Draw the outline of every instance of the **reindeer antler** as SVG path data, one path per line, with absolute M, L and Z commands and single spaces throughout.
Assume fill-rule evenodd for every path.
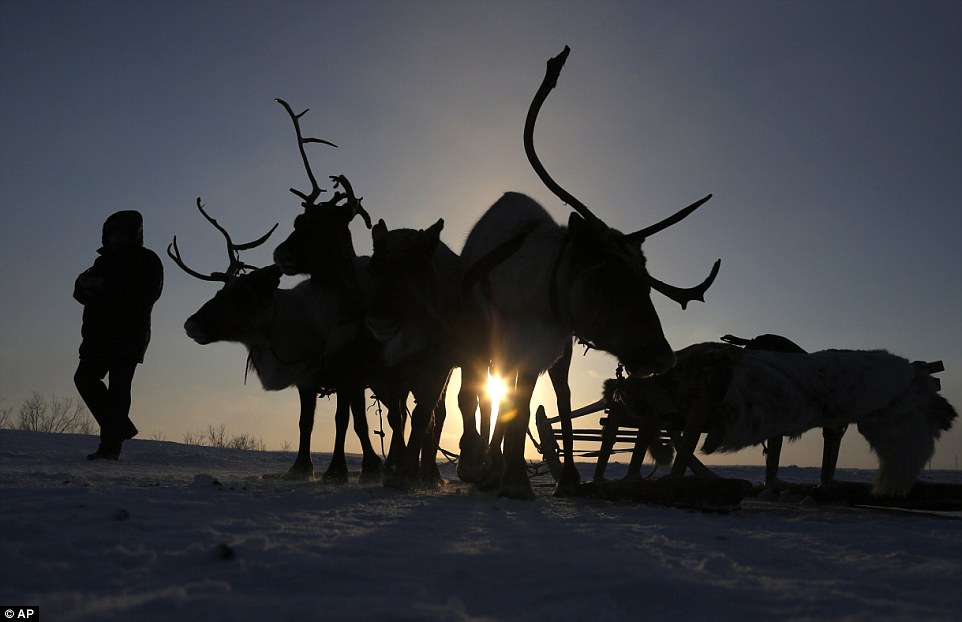
M 304 145 L 310 143 L 322 143 L 337 148 L 334 143 L 322 139 L 314 138 L 304 138 L 299 123 L 300 118 L 310 110 L 306 109 L 302 112 L 296 115 L 288 103 L 282 99 L 276 98 L 275 100 L 284 107 L 293 122 L 297 138 L 299 150 L 309 179 L 312 185 L 311 193 L 307 194 L 290 187 L 290 191 L 302 199 L 302 205 L 306 208 L 313 206 L 317 198 L 324 190 L 319 187 L 313 172 L 305 150 Z
M 704 302 L 704 295 L 707 290 L 712 284 L 719 272 L 721 259 L 718 259 L 713 265 L 709 275 L 702 283 L 695 287 L 689 288 L 680 288 L 663 282 L 648 274 L 646 280 L 651 288 L 680 304 L 683 310 L 686 309 L 688 303 L 694 300 Z
M 181 257 L 177 243 L 176 236 L 174 236 L 172 243 L 167 246 L 167 255 L 183 270 L 190 275 L 201 280 L 214 282 L 219 281 L 226 282 L 227 278 L 223 273 L 212 273 L 209 275 L 205 275 L 194 270 L 185 264 Z
M 608 230 L 607 225 L 592 213 L 590 209 L 569 193 L 550 177 L 537 155 L 534 146 L 533 136 L 536 120 L 542 106 L 549 93 L 555 88 L 562 69 L 570 52 L 570 48 L 566 45 L 561 53 L 548 60 L 545 76 L 529 107 L 524 129 L 524 146 L 529 162 L 543 183 L 557 196 L 576 211 L 601 232 Z M 637 271 L 652 288 L 680 304 L 684 310 L 690 301 L 697 300 L 704 302 L 704 294 L 714 281 L 720 267 L 720 260 L 716 260 L 708 277 L 699 285 L 693 288 L 679 288 L 663 282 L 651 276 L 643 266 L 637 266 Z M 628 243 L 640 245 L 644 239 L 677 223 L 686 217 L 711 198 L 711 194 L 657 223 L 623 237 Z M 614 248 L 615 255 L 622 256 L 621 252 Z
M 247 270 L 253 270 L 258 269 L 240 260 L 239 251 L 252 249 L 266 242 L 278 226 L 278 222 L 264 235 L 253 241 L 241 244 L 235 244 L 226 230 L 213 218 L 205 210 L 200 197 L 197 197 L 196 204 L 198 209 L 207 221 L 211 223 L 224 237 L 226 241 L 229 261 L 227 270 L 223 272 L 213 272 L 206 276 L 188 267 L 182 259 L 175 235 L 167 250 L 168 256 L 183 270 L 196 278 L 207 281 L 218 281 L 225 282 Z
M 361 204 L 363 197 L 356 197 L 353 189 L 347 178 L 343 175 L 329 177 L 335 188 L 342 187 L 345 191 L 336 193 L 331 203 L 336 204 L 343 199 L 347 200 L 345 208 L 350 209 L 351 213 L 348 221 L 353 220 L 354 216 L 360 215 L 364 221 L 367 228 L 372 229 L 371 217 L 366 211 Z
M 557 183 L 548 173 L 539 159 L 534 146 L 534 129 L 539 112 L 549 93 L 555 88 L 562 69 L 570 52 L 570 48 L 566 45 L 561 53 L 547 61 L 547 67 L 545 76 L 529 107 L 525 122 L 523 138 L 525 152 L 532 167 L 545 185 L 559 198 L 566 204 L 570 206 L 588 221 L 607 229 L 607 227 L 591 210 Z

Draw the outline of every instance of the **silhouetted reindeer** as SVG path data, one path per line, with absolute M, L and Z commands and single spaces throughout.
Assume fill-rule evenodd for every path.
M 224 287 L 185 322 L 187 335 L 202 345 L 222 341 L 241 342 L 249 351 L 249 364 L 256 372 L 264 389 L 274 391 L 296 386 L 300 397 L 299 442 L 296 460 L 286 476 L 292 478 L 312 478 L 314 473 L 310 445 L 318 393 L 327 390 L 337 390 L 335 447 L 331 463 L 324 476 L 327 482 L 345 482 L 348 474 L 343 447 L 351 409 L 354 413 L 354 428 L 363 450 L 362 481 L 381 480 L 381 462 L 370 442 L 365 414 L 363 373 L 372 352 L 366 352 L 365 335 L 359 322 L 341 322 L 338 315 L 343 296 L 338 288 L 318 286 L 305 281 L 292 289 L 278 289 L 282 271 L 276 267 L 255 268 L 240 261 L 238 252 L 263 244 L 277 227 L 250 244 L 235 245 L 226 230 L 207 214 L 198 197 L 197 207 L 208 221 L 223 234 L 227 242 L 230 263 L 226 271 L 205 275 L 190 268 L 182 260 L 175 237 L 167 252 L 177 265 L 190 275 L 205 281 L 224 282 Z
M 544 100 L 555 85 L 570 48 L 566 49 L 548 62 L 546 75 L 528 110 L 524 131 L 526 156 L 542 181 L 559 198 L 574 209 L 566 228 L 556 223 L 540 205 L 525 195 L 509 192 L 494 204 L 471 230 L 460 257 L 465 271 L 465 319 L 464 344 L 470 353 L 464 358 L 462 390 L 469 394 L 458 402 L 473 415 L 476 404 L 471 398 L 489 366 L 508 380 L 509 394 L 502 403 L 501 414 L 510 413 L 510 420 L 498 418 L 504 432 L 504 469 L 498 494 L 518 498 L 534 497 L 526 470 L 524 451 L 531 396 L 538 376 L 547 369 L 555 389 L 564 437 L 565 469 L 563 483 L 579 481 L 573 465 L 569 391 L 567 381 L 572 336 L 616 356 L 631 374 L 644 375 L 670 369 L 675 356 L 664 335 L 649 294 L 653 288 L 685 306 L 692 300 L 701 300 L 718 272 L 720 262 L 715 263 L 708 278 L 698 287 L 682 290 L 659 281 L 648 273 L 641 247 L 644 239 L 676 223 L 707 201 L 710 195 L 657 224 L 627 235 L 611 228 L 549 176 L 533 148 L 534 124 Z M 461 461 L 482 462 L 476 441 L 462 439 Z M 497 456 L 498 433 L 489 450 Z M 466 426 L 465 435 L 478 434 Z
M 727 343 L 743 347 L 747 350 L 760 350 L 782 352 L 806 353 L 806 351 L 790 340 L 782 336 L 770 334 L 763 334 L 750 339 L 739 338 L 732 335 L 724 335 L 721 340 Z M 847 428 L 847 424 L 840 427 L 822 427 L 823 443 L 822 464 L 820 474 L 820 481 L 824 484 L 833 481 L 842 438 Z M 776 436 L 767 440 L 765 448 L 766 462 L 765 483 L 770 486 L 778 486 L 780 483 L 777 477 L 783 440 L 783 436 Z
M 637 447 L 647 447 L 659 429 L 685 429 L 672 474 L 682 474 L 702 432 L 708 432 L 701 450 L 706 453 L 738 451 L 776 436 L 796 437 L 815 427 L 839 429 L 853 422 L 880 460 L 873 495 L 905 495 L 934 451 L 934 443 L 957 416 L 954 408 L 938 393 L 939 384 L 929 364 L 910 361 L 884 351 L 823 350 L 812 354 L 744 349 L 722 343 L 700 343 L 678 351 L 676 367 L 658 376 L 625 379 L 617 385 L 606 382 L 606 399 L 621 402 L 642 418 Z
M 296 114 L 286 100 L 276 99 L 288 114 L 294 127 L 298 148 L 311 188 L 307 193 L 290 187 L 291 192 L 302 200 L 303 213 L 295 217 L 293 232 L 274 249 L 273 258 L 276 266 L 286 275 L 308 274 L 311 283 L 326 290 L 336 291 L 341 301 L 339 316 L 342 320 L 362 324 L 373 295 L 373 284 L 368 269 L 369 257 L 358 257 L 355 251 L 349 225 L 359 215 L 369 230 L 372 226 L 370 217 L 362 205 L 362 198 L 357 197 L 349 180 L 343 175 L 330 177 L 336 191 L 329 200 L 318 202 L 323 191 L 318 184 L 304 145 L 315 143 L 334 145 L 328 141 L 304 136 L 300 124 L 300 119 L 308 110 Z M 387 408 L 392 437 L 386 464 L 390 470 L 399 464 L 405 451 L 404 428 L 408 413 L 407 406 L 408 388 L 396 378 L 379 373 L 375 357 L 370 360 L 365 376 L 375 395 Z
M 440 219 L 426 230 L 400 229 L 389 231 L 382 219 L 372 229 L 373 247 L 370 269 L 374 282 L 374 299 L 365 323 L 374 337 L 381 344 L 380 373 L 411 389 L 417 403 L 411 417 L 411 432 L 402 463 L 395 473 L 385 481 L 388 486 L 405 489 L 424 484 L 432 485 L 441 480 L 435 462 L 445 411 L 443 404 L 446 387 L 451 371 L 457 362 L 458 330 L 461 282 L 459 259 L 439 238 L 444 222 Z

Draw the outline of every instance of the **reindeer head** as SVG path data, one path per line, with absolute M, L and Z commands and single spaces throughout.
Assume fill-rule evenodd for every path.
M 662 371 L 672 365 L 674 356 L 665 338 L 656 312 L 650 300 L 650 290 L 654 289 L 679 303 L 684 309 L 691 300 L 704 300 L 704 294 L 714 280 L 720 267 L 720 260 L 715 262 L 708 277 L 698 287 L 683 289 L 663 283 L 649 274 L 641 245 L 646 238 L 680 221 L 708 200 L 709 195 L 656 224 L 627 235 L 611 228 L 586 206 L 552 179 L 543 166 L 534 148 L 534 128 L 538 114 L 547 96 L 555 86 L 570 49 L 566 46 L 558 56 L 548 61 L 546 75 L 529 108 L 524 129 L 524 145 L 529 161 L 543 183 L 557 196 L 576 211 L 569 216 L 570 262 L 567 268 L 571 281 L 568 315 L 576 335 L 619 357 L 631 373 L 642 374 Z
M 223 272 L 213 272 L 206 275 L 189 268 L 182 259 L 175 237 L 167 249 L 168 256 L 183 270 L 196 278 L 207 281 L 224 283 L 224 287 L 185 322 L 184 326 L 188 336 L 203 345 L 219 341 L 243 341 L 249 337 L 249 329 L 263 314 L 268 302 L 280 283 L 281 271 L 273 265 L 263 268 L 256 268 L 240 260 L 240 251 L 252 249 L 266 242 L 278 225 L 274 225 L 268 233 L 254 241 L 244 244 L 235 244 L 227 231 L 205 212 L 199 197 L 196 205 L 202 214 L 226 239 L 229 261 L 227 269 Z
M 378 341 L 386 344 L 386 359 L 390 362 L 405 358 L 429 343 L 437 341 L 439 334 L 448 329 L 448 316 L 452 303 L 450 292 L 457 291 L 457 283 L 452 281 L 450 272 L 455 269 L 456 255 L 440 241 L 440 233 L 445 223 L 440 219 L 426 230 L 400 229 L 389 231 L 382 219 L 372 228 L 373 252 L 369 268 L 374 284 L 374 300 L 366 320 L 367 327 Z
M 350 183 L 343 175 L 330 177 L 337 192 L 328 200 L 320 203 L 316 202 L 324 190 L 319 187 L 305 150 L 305 145 L 309 143 L 320 143 L 335 147 L 333 143 L 320 139 L 303 137 L 299 120 L 308 110 L 295 114 L 287 102 L 277 99 L 287 112 L 293 122 L 300 152 L 312 189 L 307 194 L 291 187 L 290 191 L 301 199 L 304 212 L 295 219 L 293 233 L 274 250 L 274 263 L 286 274 L 309 274 L 313 277 L 336 281 L 348 278 L 353 279 L 355 255 L 349 225 L 355 216 L 361 215 L 367 227 L 371 228 L 370 217 L 361 205 L 362 199 L 356 196 Z

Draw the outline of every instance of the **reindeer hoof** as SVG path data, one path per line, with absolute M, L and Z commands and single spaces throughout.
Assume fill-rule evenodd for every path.
M 492 492 L 498 490 L 501 486 L 502 474 L 488 470 L 479 481 L 474 484 L 476 489 L 482 492 Z
M 581 482 L 581 476 L 577 469 L 572 464 L 565 464 L 562 470 L 558 483 L 558 488 L 569 489 L 576 488 Z
M 403 492 L 412 492 L 417 490 L 419 483 L 418 478 L 409 476 L 399 472 L 395 472 L 384 479 L 383 486 L 389 488 Z
M 497 490 L 501 486 L 505 471 L 506 466 L 502 455 L 499 450 L 492 450 L 485 459 L 482 468 L 483 475 L 475 485 L 478 490 L 485 492 L 489 492 Z
M 282 479 L 296 481 L 311 481 L 315 479 L 315 473 L 312 462 L 308 461 L 309 462 L 295 462 L 288 471 L 287 473 L 281 476 Z
M 435 463 L 434 464 L 421 468 L 420 481 L 423 487 L 427 489 L 436 489 L 444 486 L 445 482 L 438 469 Z
M 581 478 L 580 474 L 574 466 L 566 463 L 563 468 L 555 490 L 552 496 L 561 497 L 566 497 L 577 490 L 581 484 Z
M 526 485 L 510 485 L 502 484 L 501 488 L 498 491 L 497 496 L 520 500 L 534 500 L 536 497 L 530 483 Z
M 502 479 L 500 488 L 496 494 L 500 497 L 505 497 L 513 499 L 526 500 L 531 500 L 535 499 L 535 495 L 526 471 L 523 467 L 519 470 L 508 469 Z
M 323 475 L 322 480 L 323 484 L 341 485 L 348 483 L 348 472 L 346 466 L 342 467 L 332 465 Z
M 383 482 L 383 469 L 381 461 L 377 456 L 363 459 L 361 472 L 359 479 L 359 484 L 374 484 Z
M 457 472 L 460 480 L 469 483 L 479 483 L 485 476 L 485 472 L 487 469 L 485 462 L 486 446 L 479 435 L 461 437 L 460 445 L 461 453 L 458 462 Z
M 457 474 L 460 480 L 467 483 L 480 483 L 485 477 L 485 465 L 481 462 L 473 463 L 467 463 L 463 454 L 458 461 Z

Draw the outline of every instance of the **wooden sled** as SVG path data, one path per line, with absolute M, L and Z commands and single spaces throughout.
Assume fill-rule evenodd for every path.
M 603 481 L 610 458 L 613 454 L 631 452 L 636 458 L 634 449 L 637 439 L 639 420 L 630 410 L 623 408 L 608 410 L 606 401 L 602 399 L 592 404 L 573 411 L 570 418 L 574 419 L 605 410 L 607 415 L 600 420 L 601 428 L 573 428 L 573 440 L 577 443 L 598 444 L 598 449 L 580 450 L 575 455 L 582 457 L 597 458 L 593 481 Z M 560 421 L 560 417 L 547 418 L 544 406 L 539 406 L 536 413 L 536 425 L 540 440 L 540 450 L 555 480 L 559 480 L 562 464 L 559 443 L 562 433 L 552 426 Z M 695 456 L 691 456 L 685 467 L 696 477 L 714 478 L 719 477 L 709 469 Z M 677 445 L 682 441 L 678 430 L 663 430 L 661 441 Z M 628 444 L 629 448 L 616 448 L 616 446 Z
M 593 482 L 580 483 L 577 487 L 561 489 L 556 493 L 567 497 L 586 498 L 647 503 L 708 511 L 731 511 L 739 508 L 742 500 L 752 492 L 752 484 L 746 480 L 720 478 L 692 455 L 686 465 L 693 475 L 681 477 L 677 476 L 654 479 L 632 476 L 612 481 L 604 480 L 604 474 L 612 453 L 631 452 L 636 467 L 640 467 L 638 460 L 643 459 L 645 451 L 635 451 L 638 423 L 626 409 L 611 409 L 601 421 L 601 428 L 575 428 L 572 439 L 577 443 L 597 444 L 599 448 L 576 451 L 576 456 L 597 458 Z M 560 476 L 562 465 L 559 443 L 561 433 L 551 426 L 561 420 L 557 417 L 548 419 L 542 405 L 536 412 L 536 425 L 541 442 L 540 449 L 556 482 Z M 607 408 L 604 399 L 572 412 L 572 419 L 595 413 Z M 664 442 L 680 443 L 681 437 L 674 431 L 663 431 Z M 615 449 L 618 444 L 631 444 L 629 449 Z M 630 466 L 629 473 L 638 472 Z

